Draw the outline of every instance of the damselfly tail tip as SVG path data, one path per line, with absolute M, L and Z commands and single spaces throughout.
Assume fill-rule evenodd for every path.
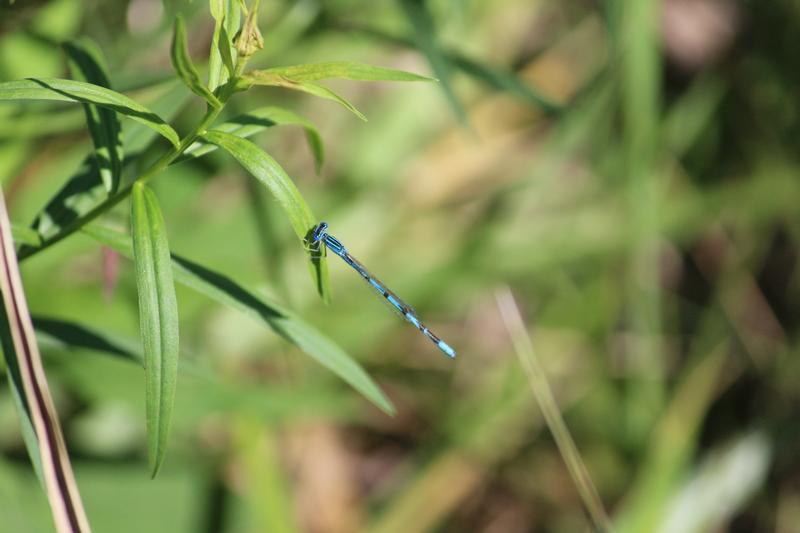
M 449 358 L 453 359 L 457 356 L 455 350 L 446 343 L 444 341 L 440 340 L 437 344 L 438 346 Z

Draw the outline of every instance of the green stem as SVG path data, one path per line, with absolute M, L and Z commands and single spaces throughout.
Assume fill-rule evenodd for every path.
M 205 115 L 199 124 L 186 136 L 182 140 L 177 147 L 173 147 L 155 162 L 133 182 L 121 189 L 98 205 L 93 209 L 64 227 L 59 233 L 42 241 L 38 247 L 24 247 L 18 254 L 19 261 L 29 258 L 57 243 L 79 230 L 87 224 L 108 211 L 130 195 L 135 182 L 141 182 L 146 183 L 165 169 L 207 130 L 220 113 L 222 106 L 216 108 L 209 106 Z M 220 95 L 221 102 L 225 102 L 230 96 L 232 91 L 229 90 Z

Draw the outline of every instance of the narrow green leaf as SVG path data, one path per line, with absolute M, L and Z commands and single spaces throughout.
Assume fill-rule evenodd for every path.
M 518 97 L 522 100 L 539 108 L 547 114 L 557 114 L 562 110 L 560 106 L 542 94 L 535 90 L 513 73 L 471 59 L 458 53 L 447 56 L 453 65 L 465 73 L 489 86 L 499 90 L 505 91 Z
M 210 0 L 210 10 L 215 22 L 211 45 L 209 53 L 209 62 L 208 85 L 209 90 L 214 91 L 221 83 L 223 67 L 223 63 L 221 49 L 224 45 L 224 41 L 221 36 L 228 0 Z
M 107 192 L 113 192 L 117 190 L 121 179 L 123 152 L 120 123 L 115 111 L 90 104 L 83 104 L 87 122 L 95 150 L 93 157 L 99 178 Z M 87 39 L 71 41 L 64 45 L 73 78 L 111 89 L 109 78 L 104 66 L 104 59 L 98 46 Z
M 140 332 L 144 351 L 146 395 L 146 414 L 148 437 L 148 448 L 152 477 L 157 474 L 165 456 L 167 440 L 175 394 L 178 360 L 178 312 L 165 226 L 157 200 L 152 191 L 141 183 L 135 183 L 132 193 L 131 210 L 133 244 L 137 289 L 139 300 Z
M 439 45 L 436 35 L 434 21 L 422 0 L 399 0 L 405 14 L 414 33 L 414 40 L 418 49 L 426 56 L 436 76 L 440 80 L 442 89 L 451 107 L 460 121 L 465 124 L 467 123 L 467 115 L 463 106 L 453 90 L 451 83 L 451 71 L 452 67 L 447 57 Z
M 0 291 L 2 295 L 2 307 L 0 311 L 0 339 L 12 389 L 21 422 L 23 435 L 32 461 L 44 485 L 57 531 L 89 531 L 89 525 L 75 480 L 56 409 L 52 399 L 36 341 L 11 235 L 11 225 L 3 196 L 0 190 Z
M 241 6 L 236 0 L 211 0 L 211 10 L 215 23 L 209 58 L 209 89 L 213 91 L 219 86 L 235 75 L 236 53 L 231 36 L 236 35 L 239 29 Z
M 312 82 L 299 82 L 274 74 L 262 74 L 261 71 L 256 71 L 242 76 L 240 83 L 246 88 L 253 85 L 270 86 L 281 87 L 308 93 L 318 97 L 336 102 L 340 104 L 360 118 L 362 120 L 366 121 L 366 117 L 351 103 L 328 88 Z
M 267 187 L 287 214 L 294 230 L 298 237 L 302 242 L 318 222 L 312 213 L 310 208 L 303 198 L 291 179 L 273 158 L 250 141 L 231 134 L 216 130 L 210 130 L 203 135 L 204 139 L 224 149 L 232 155 L 252 174 Z
M 265 324 L 290 343 L 296 346 L 320 364 L 333 372 L 387 414 L 394 414 L 395 410 L 390 401 L 359 364 L 330 339 L 300 318 L 273 301 L 257 295 L 223 275 L 205 268 L 173 254 L 172 265 L 175 280 L 203 294 L 216 301 L 239 311 L 255 320 Z M 123 233 L 93 223 L 82 230 L 88 235 L 128 257 L 132 256 L 130 238 Z
M 235 74 L 235 65 L 233 57 L 232 42 L 223 24 L 219 29 L 218 49 L 223 63 L 227 69 L 229 78 L 232 78 Z
M 285 108 L 271 106 L 257 109 L 229 120 L 222 124 L 215 126 L 214 130 L 229 133 L 244 138 L 250 137 L 270 127 L 278 125 L 300 125 L 305 130 L 307 141 L 315 159 L 316 168 L 318 173 L 324 161 L 324 148 L 320 134 L 315 125 L 310 121 Z M 201 140 L 191 145 L 174 163 L 196 158 L 216 150 L 218 146 Z
M 243 167 L 267 187 L 286 213 L 296 234 L 302 243 L 306 244 L 307 238 L 318 222 L 311 210 L 290 178 L 276 161 L 252 142 L 228 133 L 211 130 L 204 135 L 205 140 L 221 147 L 237 159 Z M 310 268 L 319 294 L 327 303 L 330 294 L 326 260 L 322 254 L 309 252 Z
M 111 109 L 143 124 L 155 130 L 177 147 L 180 141 L 178 134 L 163 119 L 132 99 L 122 94 L 94 84 L 71 80 L 52 78 L 31 78 L 27 79 L 0 83 L 0 100 L 46 100 L 88 103 Z
M 38 334 L 43 334 L 62 345 L 73 348 L 81 348 L 99 352 L 104 352 L 120 358 L 142 364 L 142 358 L 133 347 L 123 345 L 115 340 L 109 338 L 102 332 L 93 330 L 85 326 L 60 319 L 40 317 L 32 317 L 34 327 Z
M 210 0 L 210 11 L 211 15 L 215 20 L 220 21 L 224 18 L 225 14 L 227 0 Z
M 175 20 L 172 44 L 171 49 L 171 56 L 173 67 L 185 84 L 196 94 L 202 97 L 211 105 L 218 108 L 222 105 L 213 93 L 204 85 L 200 79 L 199 74 L 189 55 L 187 47 L 187 37 L 183 17 L 179 15 Z
M 478 61 L 453 50 L 442 49 L 442 54 L 451 65 L 480 82 L 495 89 L 505 91 L 515 95 L 521 99 L 538 107 L 548 114 L 557 114 L 563 111 L 562 107 L 555 103 L 519 77 L 514 72 Z M 409 38 L 394 35 L 374 28 L 364 27 L 359 27 L 355 29 L 366 35 L 389 43 L 406 47 L 415 47 L 415 41 Z
M 266 78 L 273 76 L 289 79 L 296 82 L 304 82 L 328 79 L 342 79 L 362 81 L 435 81 L 435 79 L 413 73 L 354 62 L 340 61 L 336 62 L 324 62 L 273 68 L 249 72 L 248 75 L 255 77 Z

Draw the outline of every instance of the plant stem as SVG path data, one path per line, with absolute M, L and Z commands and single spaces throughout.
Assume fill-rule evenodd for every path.
M 215 108 L 209 105 L 205 115 L 198 125 L 187 135 L 182 139 L 178 146 L 172 148 L 156 161 L 135 180 L 109 197 L 90 211 L 68 224 L 57 234 L 42 241 L 38 247 L 25 247 L 18 253 L 18 260 L 21 261 L 31 257 L 57 243 L 79 230 L 87 224 L 108 211 L 130 195 L 135 182 L 146 183 L 165 169 L 207 130 L 220 113 L 222 106 Z M 220 95 L 223 103 L 229 98 L 232 91 L 226 90 Z

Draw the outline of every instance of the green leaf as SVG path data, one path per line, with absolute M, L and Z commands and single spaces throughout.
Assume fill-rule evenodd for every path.
M 173 254 L 172 265 L 175 280 L 225 305 L 236 309 L 255 320 L 264 323 L 276 333 L 333 372 L 387 414 L 394 414 L 395 410 L 390 401 L 359 364 L 330 339 L 300 318 L 273 301 L 257 295 L 223 275 L 205 268 Z M 123 233 L 93 223 L 82 230 L 88 235 L 125 256 L 131 257 L 131 246 L 129 237 Z
M 219 100 L 214 95 L 200 80 L 199 74 L 190 57 L 187 48 L 187 37 L 183 17 L 179 15 L 175 20 L 172 44 L 171 49 L 171 58 L 173 67 L 185 84 L 196 94 L 202 97 L 212 106 L 218 108 L 222 106 Z
M 251 73 L 243 75 L 239 83 L 242 88 L 248 88 L 253 85 L 270 86 L 281 87 L 308 93 L 321 98 L 337 102 L 356 115 L 362 120 L 366 121 L 366 117 L 351 103 L 328 88 L 312 82 L 300 82 L 272 74 L 261 75 L 258 70 Z
M 241 7 L 237 0 L 211 0 L 211 14 L 215 21 L 214 30 L 209 58 L 208 88 L 212 91 L 235 75 L 235 58 L 236 51 L 231 36 L 238 32 L 240 23 Z M 227 68 L 227 72 L 223 71 L 223 67 Z
M 418 49 L 426 56 L 436 76 L 440 80 L 442 89 L 451 107 L 458 118 L 463 124 L 467 123 L 466 111 L 452 88 L 451 81 L 451 64 L 438 42 L 436 35 L 434 22 L 423 1 L 419 0 L 399 0 L 414 33 L 414 40 Z
M 211 15 L 216 21 L 220 21 L 224 18 L 225 14 L 226 6 L 226 0 L 210 0 L 210 11 Z
M 547 114 L 557 114 L 562 112 L 563 108 L 542 94 L 519 77 L 513 72 L 478 61 L 454 51 L 443 49 L 442 53 L 447 61 L 455 68 L 490 87 L 511 93 L 523 100 L 540 108 Z M 374 28 L 360 27 L 357 30 L 366 35 L 393 44 L 408 47 L 415 47 L 415 41 L 409 38 L 398 36 Z
M 306 244 L 308 237 L 318 222 L 311 210 L 292 181 L 279 164 L 270 156 L 250 141 L 225 132 L 211 130 L 204 135 L 205 140 L 221 147 L 237 159 L 244 168 L 265 185 L 285 211 L 296 234 L 302 243 Z M 325 302 L 329 300 L 329 283 L 327 273 L 327 264 L 323 255 L 317 252 L 309 252 L 310 267 L 318 292 Z
M 166 124 L 164 120 L 137 102 L 122 94 L 91 83 L 55 78 L 33 78 L 0 83 L 0 100 L 46 100 L 76 102 L 94 104 L 118 112 L 155 130 L 177 147 L 180 141 L 178 135 L 172 127 Z
M 435 79 L 413 73 L 354 62 L 339 61 L 337 62 L 325 62 L 273 68 L 249 72 L 249 76 L 265 79 L 272 77 L 289 79 L 295 82 L 304 82 L 328 79 L 342 79 L 362 81 L 436 81 Z
M 278 125 L 300 125 L 305 130 L 307 141 L 315 159 L 316 169 L 318 173 L 324 161 L 324 148 L 320 134 L 315 125 L 310 121 L 285 108 L 270 106 L 254 110 L 229 120 L 222 124 L 215 126 L 214 130 L 229 133 L 244 138 L 250 137 L 270 127 Z M 218 146 L 201 140 L 191 145 L 174 163 L 196 158 L 216 150 Z
M 123 153 L 120 124 L 116 112 L 90 104 L 83 104 L 87 122 L 95 150 L 92 156 L 99 179 L 107 192 L 117 191 L 121 178 Z M 69 59 L 70 69 L 73 78 L 111 89 L 109 78 L 104 66 L 104 61 L 99 47 L 87 39 L 77 40 L 64 44 L 64 48 Z
M 513 73 L 481 63 L 459 54 L 453 54 L 447 56 L 453 65 L 465 73 L 493 88 L 507 92 L 516 96 L 522 100 L 539 108 L 547 114 L 557 114 L 563 111 L 561 107 L 542 94 L 535 90 Z
M 218 45 L 219 52 L 223 63 L 227 69 L 229 78 L 232 78 L 235 74 L 235 66 L 232 49 L 232 42 L 224 26 L 224 25 L 220 27 Z
M 41 239 L 48 239 L 54 237 L 80 217 L 84 216 L 108 197 L 108 193 L 99 175 L 93 156 L 89 156 L 82 163 L 77 172 L 70 177 L 62 188 L 50 199 L 46 205 L 35 217 L 32 226 L 39 235 L 39 243 L 24 242 L 25 246 L 20 249 L 20 256 L 24 257 L 41 244 Z M 132 122 L 123 131 L 124 144 L 131 153 L 123 162 L 123 180 L 136 172 L 140 162 L 139 155 L 153 140 L 156 134 L 154 130 Z M 157 92 L 153 108 L 165 117 L 174 116 L 184 105 L 191 94 L 182 83 L 176 80 L 166 85 L 166 90 Z
M 35 217 L 33 225 L 40 238 L 48 238 L 107 198 L 109 194 L 117 190 L 121 181 L 123 168 L 123 155 L 121 129 L 117 114 L 109 109 L 90 104 L 82 104 L 93 141 L 94 151 L 84 159 L 79 169 L 51 199 L 42 211 Z M 73 75 L 100 86 L 109 87 L 108 76 L 105 71 L 101 52 L 90 40 L 70 42 L 64 45 Z M 39 244 L 26 243 L 19 251 L 23 255 L 36 248 Z
M 156 475 L 164 459 L 176 387 L 178 360 L 178 312 L 165 226 L 157 200 L 152 191 L 141 183 L 136 183 L 132 190 L 131 211 L 134 258 L 139 305 L 140 329 L 145 359 L 146 415 L 148 438 L 148 448 L 152 477 Z
M 81 348 L 99 352 L 103 352 L 120 358 L 142 364 L 142 358 L 133 347 L 125 346 L 109 338 L 105 334 L 82 325 L 60 319 L 40 317 L 32 317 L 34 327 L 37 332 L 46 336 L 62 345 L 72 348 Z

